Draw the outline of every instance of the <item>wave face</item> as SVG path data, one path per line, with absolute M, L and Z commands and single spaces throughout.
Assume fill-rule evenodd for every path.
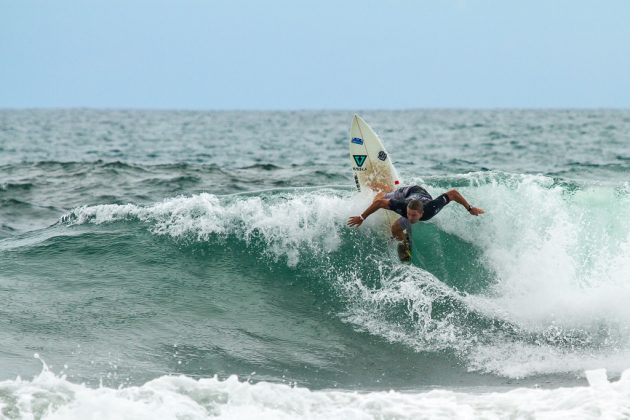
M 422 184 L 435 196 L 453 187 L 488 213 L 476 219 L 453 203 L 428 223 L 413 225 L 413 265 L 401 265 L 378 212 L 358 229 L 346 227 L 347 217 L 360 213 L 374 197 L 354 190 L 345 150 L 349 112 L 250 113 L 156 112 L 76 110 L 40 111 L 0 111 L 0 282 L 0 403 L 3 416 L 78 417 L 92 406 L 112 417 L 127 409 L 141 419 L 164 401 L 173 401 L 172 416 L 237 416 L 244 412 L 269 413 L 269 417 L 334 418 L 344 416 L 343 404 L 356 408 L 357 417 L 386 413 L 415 413 L 433 406 L 447 418 L 454 399 L 477 416 L 511 412 L 527 414 L 526 395 L 550 402 L 533 413 L 555 413 L 565 396 L 589 417 L 594 403 L 610 404 L 613 414 L 625 409 L 615 396 L 626 391 L 630 341 L 630 241 L 627 136 L 630 118 L 625 111 L 436 111 L 374 112 L 365 115 L 387 145 L 405 182 Z M 614 381 L 610 396 L 594 394 L 593 369 L 606 369 Z M 34 353 L 49 363 L 43 373 Z M 300 407 L 284 405 L 285 397 L 301 403 Z M 230 403 L 244 397 L 242 412 Z M 505 398 L 486 391 L 507 391 Z

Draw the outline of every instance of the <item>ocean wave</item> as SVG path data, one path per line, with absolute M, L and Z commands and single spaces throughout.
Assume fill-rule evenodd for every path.
M 625 280 L 630 272 L 630 230 L 626 215 L 630 197 L 625 187 L 569 184 L 548 177 L 484 172 L 475 174 L 419 179 L 435 195 L 453 183 L 474 204 L 488 210 L 484 217 L 472 218 L 457 205 L 449 205 L 432 223 L 416 225 L 413 233 L 417 266 L 400 266 L 384 232 L 383 220 L 372 216 L 359 230 L 345 227 L 348 216 L 360 213 L 369 203 L 372 196 L 335 189 L 278 190 L 222 197 L 208 193 L 171 198 L 146 207 L 133 204 L 85 206 L 74 209 L 61 220 L 68 226 L 138 221 L 155 235 L 166 236 L 183 243 L 200 244 L 228 240 L 240 242 L 274 263 L 282 262 L 326 283 L 347 305 L 339 317 L 361 329 L 422 351 L 449 351 L 458 355 L 470 369 L 514 378 L 553 372 L 572 372 L 603 365 L 618 373 L 624 366 L 615 362 L 619 354 L 630 353 L 630 312 L 626 303 L 630 297 L 630 287 Z
M 28 191 L 32 189 L 34 185 L 30 182 L 6 182 L 4 183 L 0 183 L 0 193 L 5 192 L 11 192 L 15 191 L 20 192 Z

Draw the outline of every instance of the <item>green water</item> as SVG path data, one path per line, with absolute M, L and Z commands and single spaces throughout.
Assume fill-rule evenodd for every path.
M 346 149 L 351 112 L 164 112 L 76 110 L 40 111 L 4 111 L 0 111 L 0 307 L 0 379 L 29 378 L 42 370 L 35 353 L 72 383 L 130 385 L 177 373 L 196 378 L 233 375 L 278 383 L 296 383 L 313 388 L 335 388 L 362 390 L 534 385 L 552 386 L 583 384 L 582 369 L 602 366 L 617 375 L 626 366 L 621 360 L 630 353 L 628 323 L 630 232 L 627 209 L 630 202 L 630 113 L 623 111 L 436 111 L 368 112 L 361 114 L 381 136 L 404 182 L 422 184 L 434 195 L 456 187 L 470 202 L 488 211 L 476 219 L 452 203 L 432 222 L 414 226 L 414 265 L 405 267 L 395 259 L 394 244 L 380 233 L 378 216 L 357 230 L 344 226 L 348 217 L 362 212 L 372 197 L 355 193 Z

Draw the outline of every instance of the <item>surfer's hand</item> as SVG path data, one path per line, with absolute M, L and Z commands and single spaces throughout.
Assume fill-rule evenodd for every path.
M 485 211 L 484 210 L 480 208 L 472 207 L 469 211 L 470 214 L 474 216 L 477 216 L 485 213 Z
M 347 225 L 351 227 L 355 226 L 357 227 L 361 225 L 364 219 L 359 216 L 353 216 L 348 219 Z

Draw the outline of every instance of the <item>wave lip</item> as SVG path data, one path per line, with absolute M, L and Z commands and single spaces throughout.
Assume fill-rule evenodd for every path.
M 265 253 L 276 258 L 285 257 L 290 266 L 295 266 L 299 260 L 300 255 L 309 252 L 318 254 L 336 249 L 340 244 L 339 230 L 352 210 L 347 201 L 333 194 L 315 192 L 298 195 L 292 193 L 271 195 L 223 197 L 205 193 L 194 195 L 190 197 L 176 197 L 151 206 L 139 206 L 134 204 L 85 206 L 73 210 L 62 218 L 62 222 L 71 224 L 106 223 L 135 219 L 148 224 L 152 232 L 159 235 L 167 235 L 177 239 L 192 238 L 197 241 L 207 241 L 211 238 L 220 238 L 233 234 L 248 243 L 258 239 L 262 240 L 266 246 Z

